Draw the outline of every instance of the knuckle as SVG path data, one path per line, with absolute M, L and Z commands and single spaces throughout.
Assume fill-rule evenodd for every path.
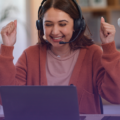
M 1 35 L 3 35 L 5 31 L 4 30 L 3 28 L 1 31 Z
M 1 35 L 3 35 L 3 31 L 1 31 Z

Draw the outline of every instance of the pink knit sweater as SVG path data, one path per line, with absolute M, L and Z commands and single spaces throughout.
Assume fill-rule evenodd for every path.
M 112 103 L 116 103 L 120 104 L 120 52 L 117 51 L 114 42 L 111 43 L 102 45 L 103 51 L 102 51 L 100 47 L 96 45 L 92 45 L 90 46 L 86 49 L 81 49 L 76 63 L 70 79 L 69 84 L 74 84 L 77 88 L 78 98 L 80 113 L 83 114 L 96 114 L 100 113 L 99 94 L 104 98 Z M 46 71 L 46 47 L 40 47 L 40 45 L 38 45 L 32 46 L 26 49 L 18 60 L 18 61 L 14 67 L 13 61 L 13 57 L 12 55 L 14 47 L 8 47 L 3 45 L 1 46 L 0 61 L 0 85 L 49 85 L 47 84 Z

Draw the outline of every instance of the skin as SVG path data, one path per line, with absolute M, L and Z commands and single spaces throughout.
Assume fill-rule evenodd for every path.
M 59 56 L 64 57 L 70 54 L 70 49 L 69 44 L 59 44 L 59 40 L 60 41 L 68 42 L 72 36 L 74 30 L 73 27 L 73 19 L 66 13 L 60 10 L 52 8 L 50 8 L 45 14 L 43 19 L 43 23 L 44 33 L 47 40 L 52 44 L 52 48 L 51 51 L 56 55 L 61 55 Z M 3 28 L 2 29 L 1 33 L 3 44 L 6 46 L 12 46 L 14 45 L 16 41 L 17 27 L 17 20 L 13 21 L 15 22 L 10 22 L 8 25 Z M 100 37 L 103 44 L 106 44 L 111 42 L 114 41 L 115 33 L 116 31 L 114 26 L 110 24 L 106 23 L 103 17 L 101 17 Z M 58 38 L 60 39 L 54 39 L 57 38 Z M 61 38 L 58 37 L 63 37 Z

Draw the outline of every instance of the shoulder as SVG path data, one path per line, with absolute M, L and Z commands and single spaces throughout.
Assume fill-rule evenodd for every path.
M 91 53 L 99 53 L 97 52 L 102 53 L 103 52 L 102 47 L 95 44 L 92 45 L 87 47 L 87 51 Z
M 102 47 L 98 45 L 94 44 L 90 46 L 88 46 L 89 51 L 90 50 L 94 50 L 92 51 L 97 50 L 102 50 Z
M 32 45 L 34 46 L 29 46 L 28 48 L 23 51 L 27 52 L 34 52 L 39 50 L 40 49 L 40 45 Z
M 46 53 L 46 46 L 41 46 L 40 44 L 36 44 L 36 45 L 31 46 L 24 50 L 21 56 L 23 58 L 25 58 L 30 61 L 36 61 L 34 60 L 39 59 L 39 57 L 45 55 Z M 40 56 L 40 54 L 41 54 L 41 55 Z
M 102 47 L 95 44 L 94 44 L 90 46 L 87 46 L 86 51 L 86 57 L 89 59 L 100 59 L 102 56 L 103 52 Z
M 36 45 L 31 46 L 24 50 L 25 53 L 30 54 L 28 53 L 32 54 L 39 53 L 39 52 L 44 50 L 45 51 L 46 50 L 46 46 L 41 46 L 40 44 L 36 44 Z

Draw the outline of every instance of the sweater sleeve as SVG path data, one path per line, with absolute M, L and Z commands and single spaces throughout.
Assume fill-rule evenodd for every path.
M 102 45 L 103 51 L 102 55 L 101 53 L 97 51 L 96 51 L 94 59 L 95 64 L 94 67 L 95 75 L 94 73 L 94 78 L 96 82 L 99 94 L 105 99 L 114 104 L 120 104 L 120 52 L 116 50 L 115 43 L 116 42 L 112 42 L 107 44 Z M 101 54 L 101 56 L 99 55 Z
M 16 64 L 15 66 L 13 63 L 13 59 L 14 59 L 13 55 L 13 51 L 14 47 L 12 47 L 1 45 L 0 61 L 0 85 L 25 85 L 26 83 L 26 74 L 27 70 L 26 63 L 26 56 L 24 51 L 23 53 Z

